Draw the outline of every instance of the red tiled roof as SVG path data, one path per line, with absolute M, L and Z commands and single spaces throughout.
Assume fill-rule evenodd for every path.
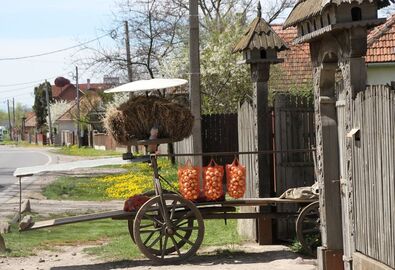
M 391 15 L 385 23 L 381 25 L 376 27 L 369 33 L 368 38 L 368 48 L 366 58 L 366 63 L 389 62 L 395 62 L 395 14 Z
M 305 86 L 311 83 L 312 79 L 312 66 L 310 56 L 309 44 L 307 43 L 292 45 L 292 41 L 297 37 L 297 29 L 294 27 L 290 27 L 284 30 L 281 25 L 272 25 L 272 29 L 280 36 L 289 47 L 289 49 L 278 53 L 278 57 L 284 59 L 283 63 L 277 65 L 279 72 L 278 76 L 272 84 L 274 90 L 282 91 Z
M 27 112 L 25 116 L 26 118 L 25 123 L 25 127 L 35 127 L 36 125 L 36 117 L 35 112 Z
M 101 92 L 112 87 L 113 87 L 113 85 L 100 83 L 88 83 L 90 84 L 84 83 L 86 84 L 79 84 L 79 87 L 80 91 L 84 93 L 84 92 L 88 91 L 88 90 L 97 92 Z M 52 97 L 55 99 L 62 99 L 62 94 L 67 91 L 75 91 L 76 87 L 72 84 L 68 84 L 63 87 L 58 87 L 54 85 L 52 85 Z
M 291 27 L 284 30 L 281 25 L 272 25 L 272 29 L 283 39 L 285 43 L 289 45 L 289 50 L 280 52 L 278 53 L 278 57 L 284 59 L 283 63 L 277 65 L 271 70 L 279 70 L 279 74 L 273 74 L 272 78 L 274 78 L 271 84 L 273 89 L 282 91 L 304 86 L 311 83 L 312 79 L 312 66 L 310 56 L 309 43 L 304 43 L 295 45 L 291 45 L 293 40 L 297 37 L 297 30 L 295 27 Z M 395 13 L 387 19 L 385 24 L 376 27 L 368 34 L 368 48 L 366 58 L 366 63 L 391 62 L 395 62 Z

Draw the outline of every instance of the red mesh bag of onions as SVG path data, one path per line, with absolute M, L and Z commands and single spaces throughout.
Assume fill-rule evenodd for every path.
M 197 200 L 199 196 L 200 189 L 199 184 L 199 179 L 200 171 L 199 167 L 195 166 L 193 166 L 190 160 L 187 160 L 186 164 L 178 168 L 178 172 L 179 190 L 183 197 L 189 200 Z
M 223 194 L 223 183 L 224 170 L 223 166 L 218 165 L 213 159 L 212 159 L 208 165 L 208 166 L 203 168 L 203 191 L 205 196 L 207 200 L 216 200 L 220 198 Z
M 236 157 L 232 163 L 233 164 L 227 164 L 226 167 L 227 187 L 227 191 L 230 196 L 237 199 L 243 197 L 246 187 L 246 171 L 245 166 L 241 165 Z

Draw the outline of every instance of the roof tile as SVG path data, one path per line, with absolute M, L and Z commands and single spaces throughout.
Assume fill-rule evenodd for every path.
M 395 62 L 395 14 L 391 15 L 385 23 L 381 25 L 376 27 L 369 33 L 368 38 L 368 48 L 366 58 L 366 63 L 391 62 Z

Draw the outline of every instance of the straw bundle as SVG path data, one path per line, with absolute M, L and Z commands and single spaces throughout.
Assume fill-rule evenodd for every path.
M 104 121 L 105 127 L 113 136 L 117 142 L 124 144 L 130 143 L 133 140 L 149 139 L 151 127 L 157 127 L 159 131 L 158 138 L 168 138 L 174 141 L 178 141 L 189 136 L 191 133 L 194 119 L 189 109 L 179 104 L 170 101 L 166 99 L 155 96 L 138 96 L 120 105 L 119 108 L 112 108 L 107 111 Z

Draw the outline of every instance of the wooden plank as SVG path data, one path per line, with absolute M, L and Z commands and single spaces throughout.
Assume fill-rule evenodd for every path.
M 134 217 L 136 213 L 134 212 L 126 212 L 122 210 L 115 210 L 117 211 L 112 211 L 85 215 L 70 217 L 55 219 L 43 221 L 35 222 L 32 227 L 26 229 L 25 231 L 28 230 L 32 230 L 50 227 L 68 224 L 76 223 L 81 222 L 98 220 L 102 219 L 111 218 L 130 217 L 130 218 Z
M 390 247 L 392 247 L 389 255 L 390 257 L 390 266 L 395 267 L 395 170 L 394 166 L 395 158 L 395 125 L 393 121 L 389 121 L 390 127 L 390 133 L 389 140 L 390 149 L 389 147 L 390 152 L 389 165 L 390 163 L 389 174 L 390 175 L 389 182 L 389 191 L 390 199 L 389 197 L 390 203 L 390 209 L 392 209 L 392 212 L 390 216 L 390 220 L 389 227 L 391 228 Z M 390 118 L 391 120 L 395 119 L 395 94 L 392 89 L 390 92 Z

